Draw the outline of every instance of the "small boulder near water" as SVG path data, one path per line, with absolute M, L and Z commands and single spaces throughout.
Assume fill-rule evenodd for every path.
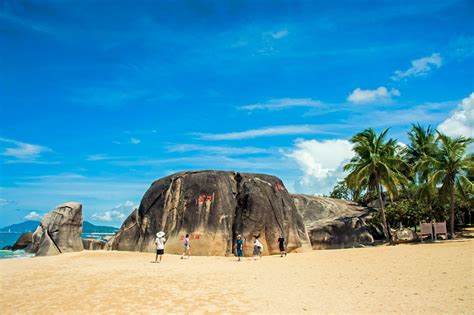
M 27 247 L 31 247 L 32 245 L 33 233 L 31 232 L 26 232 L 20 235 L 20 236 L 13 246 L 12 245 L 12 250 L 25 249 L 27 249 Z
M 83 251 L 82 232 L 82 204 L 74 202 L 69 202 L 60 205 L 44 216 L 39 226 L 33 234 L 33 242 L 32 251 L 38 256 L 44 256 L 55 255 L 67 252 Z

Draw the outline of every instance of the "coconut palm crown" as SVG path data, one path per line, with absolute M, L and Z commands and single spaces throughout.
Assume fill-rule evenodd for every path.
M 387 225 L 382 197 L 382 185 L 387 190 L 393 200 L 397 196 L 400 186 L 409 181 L 405 175 L 410 166 L 397 155 L 400 149 L 395 138 L 386 140 L 388 128 L 381 132 L 378 136 L 372 128 L 368 128 L 352 137 L 350 141 L 354 144 L 353 149 L 355 155 L 348 164 L 344 166 L 344 171 L 350 172 L 346 179 L 346 181 L 350 187 L 361 188 L 367 188 L 369 192 L 377 192 L 385 237 L 389 238 L 388 226 Z
M 439 187 L 439 192 L 442 199 L 449 199 L 450 203 L 450 228 L 451 238 L 455 237 L 454 231 L 455 209 L 455 186 L 462 186 L 464 191 L 473 192 L 473 183 L 466 177 L 467 173 L 471 173 L 474 166 L 474 155 L 471 154 L 466 156 L 466 151 L 469 144 L 473 142 L 473 138 L 457 137 L 453 138 L 439 132 L 438 133 L 440 144 L 438 153 L 433 157 L 426 157 L 424 162 L 421 166 L 425 167 L 423 164 L 431 165 L 433 169 L 428 178 L 429 184 L 434 188 Z
M 425 129 L 419 124 L 413 124 L 412 129 L 408 134 L 411 143 L 407 145 L 405 152 L 405 160 L 412 166 L 415 173 L 412 181 L 419 186 L 418 193 L 420 197 L 426 198 L 427 204 L 431 207 L 431 202 L 434 192 L 430 185 L 428 185 L 428 175 L 432 170 L 432 166 L 428 163 L 424 163 L 427 159 L 435 156 L 438 150 L 437 145 L 437 141 L 435 130 L 429 126 Z

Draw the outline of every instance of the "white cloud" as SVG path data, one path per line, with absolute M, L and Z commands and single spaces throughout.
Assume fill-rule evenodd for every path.
M 239 107 L 239 109 L 247 110 L 251 111 L 252 110 L 264 109 L 273 110 L 279 110 L 292 107 L 317 107 L 322 105 L 322 102 L 309 98 L 303 98 L 299 99 L 291 98 L 283 98 L 279 99 L 272 99 L 267 102 L 263 103 L 259 103 L 242 106 Z
M 98 213 L 94 213 L 92 216 L 93 219 L 97 221 L 104 221 L 108 222 L 116 220 L 124 220 L 126 217 L 126 215 L 118 211 L 105 211 L 107 212 Z
M 117 205 L 117 206 L 113 208 L 108 211 L 97 213 L 95 213 L 91 216 L 93 220 L 100 221 L 110 222 L 113 221 L 123 221 L 131 212 L 133 210 L 139 206 L 135 205 L 132 201 L 126 201 L 125 203 Z
M 455 136 L 474 137 L 474 92 L 467 97 L 462 100 L 457 109 L 453 112 L 451 116 L 442 122 L 438 127 L 439 131 L 446 134 L 450 136 Z
M 201 152 L 209 154 L 211 153 L 215 154 L 232 155 L 257 154 L 266 153 L 270 153 L 271 150 L 262 148 L 252 147 L 237 147 L 215 146 L 208 146 L 189 144 L 175 144 L 177 145 L 172 145 L 168 147 L 168 152 Z
M 1 155 L 14 158 L 19 161 L 26 162 L 35 162 L 41 155 L 44 152 L 52 151 L 51 149 L 43 146 L 31 144 L 26 143 L 11 139 L 4 138 L 0 137 L 0 142 L 7 144 L 5 148 Z
M 347 98 L 348 101 L 357 104 L 372 103 L 377 102 L 386 103 L 391 101 L 393 96 L 400 96 L 400 92 L 396 89 L 391 89 L 389 92 L 386 87 L 382 86 L 374 90 L 363 90 L 359 88 L 355 89 Z
M 6 199 L 0 198 L 0 207 L 4 206 L 9 204 L 9 203 Z
M 344 164 L 353 156 L 352 147 L 349 141 L 341 139 L 327 140 L 322 141 L 314 140 L 296 140 L 295 147 L 286 155 L 295 160 L 303 174 L 295 184 L 296 190 L 306 193 L 317 194 L 326 194 L 330 192 L 338 180 L 342 179 L 344 176 L 342 169 Z
M 108 159 L 108 156 L 105 154 L 94 154 L 96 155 L 91 155 L 86 158 L 87 161 L 97 161 L 104 160 Z
M 395 71 L 395 72 L 391 79 L 397 81 L 410 77 L 418 77 L 427 75 L 431 71 L 436 68 L 440 68 L 442 65 L 442 59 L 439 53 L 433 53 L 431 56 L 425 57 L 411 61 L 412 67 L 404 71 L 399 70 Z
M 448 47 L 448 53 L 451 57 L 461 61 L 465 59 L 470 58 L 474 55 L 474 36 L 464 36 L 462 35 L 452 41 L 451 42 Z
M 42 215 L 35 211 L 31 211 L 31 212 L 27 214 L 24 218 L 24 219 L 29 220 L 35 220 L 37 221 L 42 219 L 43 215 Z
M 280 39 L 285 37 L 290 33 L 286 30 L 281 30 L 279 31 L 278 31 L 271 33 L 271 36 L 275 39 Z
M 130 143 L 135 145 L 141 143 L 141 140 L 133 137 L 131 138 L 130 139 Z
M 322 130 L 324 129 L 319 126 L 315 125 L 287 125 L 283 126 L 275 126 L 264 128 L 244 131 L 219 134 L 197 134 L 201 139 L 206 140 L 236 140 L 270 136 L 291 135 L 302 134 L 331 133 Z

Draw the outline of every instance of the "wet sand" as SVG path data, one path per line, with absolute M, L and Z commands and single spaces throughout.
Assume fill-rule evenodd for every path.
M 266 256 L 256 261 L 246 257 L 241 263 L 232 257 L 193 257 L 181 260 L 179 256 L 165 255 L 163 263 L 154 264 L 154 253 L 86 251 L 58 256 L 0 261 L 0 309 L 2 314 L 30 313 L 34 314 L 69 313 L 181 313 L 185 312 L 208 313 L 234 312 L 239 313 L 379 313 L 470 314 L 474 313 L 474 240 L 461 240 L 411 245 L 385 246 L 355 249 L 314 251 L 289 255 L 283 258 L 279 256 Z

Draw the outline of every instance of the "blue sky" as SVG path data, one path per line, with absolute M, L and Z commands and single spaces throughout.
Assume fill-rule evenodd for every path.
M 368 126 L 380 130 L 391 126 L 390 135 L 406 143 L 410 123 L 430 124 L 451 135 L 472 136 L 474 116 L 474 32 L 474 5 L 471 1 L 95 1 L 0 1 L 0 225 L 7 225 L 28 218 L 39 218 L 60 203 L 74 200 L 84 204 L 84 219 L 101 224 L 119 225 L 141 198 L 153 180 L 178 171 L 196 169 L 216 169 L 268 173 L 281 177 L 291 192 L 326 194 L 342 174 L 341 167 L 352 155 L 348 138 Z

